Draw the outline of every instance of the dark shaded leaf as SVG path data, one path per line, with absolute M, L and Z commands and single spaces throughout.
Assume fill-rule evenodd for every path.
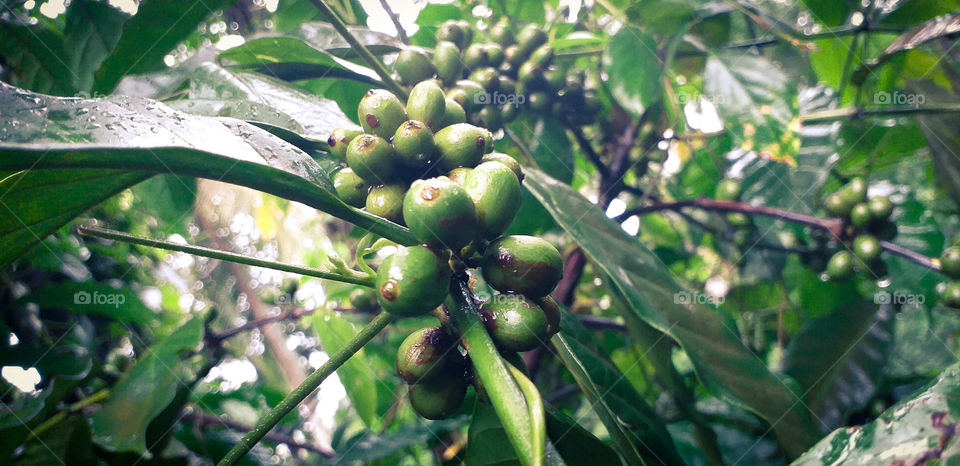
M 362 348 L 345 363 L 335 371 L 344 386 L 352 406 L 369 429 L 377 429 L 377 393 L 376 389 L 377 381 L 375 373 L 366 359 Z M 322 312 L 313 317 L 313 327 L 319 337 L 320 345 L 327 353 L 331 354 L 348 343 L 356 335 L 357 331 L 349 322 L 332 312 Z
M 609 219 L 601 210 L 568 187 L 536 170 L 528 169 L 525 185 L 573 238 L 597 267 L 608 275 L 636 313 L 647 323 L 670 336 L 680 344 L 689 356 L 700 379 L 710 391 L 730 401 L 747 407 L 771 422 L 777 421 L 774 430 L 783 448 L 793 455 L 798 455 L 813 442 L 817 434 L 808 413 L 797 403 L 798 395 L 791 387 L 792 381 L 772 374 L 762 361 L 742 345 L 734 326 L 714 311 L 678 298 L 682 289 L 668 269 L 647 249 L 625 233 L 619 225 Z
M 297 35 L 315 48 L 342 58 L 358 58 L 357 54 L 335 29 L 331 24 L 322 22 L 301 23 Z M 358 42 L 364 45 L 375 55 L 382 55 L 398 51 L 404 47 L 401 41 L 387 34 L 371 30 L 364 27 L 348 26 L 348 29 Z
M 514 449 L 510 446 L 510 442 L 492 405 L 477 401 L 468 432 L 468 440 L 466 456 L 465 460 L 466 464 L 488 466 L 519 466 L 521 463 Z
M 689 0 L 642 0 L 629 7 L 626 12 L 629 19 L 637 24 L 643 25 L 648 30 L 658 35 L 670 35 L 680 30 L 687 23 L 694 19 L 697 7 L 696 3 Z
M 225 51 L 217 57 L 220 65 L 264 73 L 273 77 L 289 81 L 317 78 L 349 79 L 377 86 L 381 81 L 373 70 L 350 62 L 332 55 L 324 50 L 318 49 L 301 39 L 290 37 L 267 37 L 248 41 L 240 46 Z
M 107 285 L 102 285 L 91 281 L 79 283 L 68 282 L 49 284 L 22 298 L 23 301 L 35 303 L 44 309 L 67 309 L 76 314 L 83 315 L 96 315 L 106 317 L 121 322 L 139 325 L 149 325 L 157 320 L 156 314 L 149 310 L 132 290 L 125 288 L 116 289 Z
M 901 35 L 878 56 L 871 60 L 858 66 L 850 78 L 851 82 L 855 84 L 862 84 L 873 70 L 881 66 L 896 56 L 919 47 L 927 42 L 943 38 L 960 33 L 960 15 L 947 15 L 933 20 L 923 25 L 917 27 Z
M 77 90 L 74 86 L 75 81 L 72 70 L 63 58 L 67 56 L 63 49 L 62 37 L 45 27 L 19 25 L 0 20 L 0 55 L 5 63 L 4 68 L 4 79 L 17 86 L 39 92 L 64 96 L 74 95 Z
M 94 84 L 94 74 L 116 46 L 120 38 L 123 26 L 129 17 L 106 2 L 93 0 L 75 0 L 70 3 L 65 16 L 64 43 L 70 53 L 64 57 L 72 71 L 75 90 L 88 91 L 92 89 Z
M 955 12 L 960 8 L 960 1 L 956 0 L 901 0 L 896 4 L 896 9 L 881 20 L 882 24 L 906 26 L 912 26 L 940 15 Z
M 613 465 L 621 462 L 620 458 L 615 451 L 591 433 L 583 428 L 575 421 L 558 410 L 546 406 L 546 424 L 548 436 L 553 445 L 566 464 L 572 465 L 583 464 Z
M 85 419 L 79 416 L 74 416 L 63 422 L 58 423 L 40 437 L 26 444 L 26 448 L 16 461 L 18 465 L 43 466 L 54 464 L 68 464 L 82 466 L 98 464 L 90 437 L 90 429 Z
M 355 462 L 369 462 L 388 457 L 411 446 L 425 444 L 447 432 L 460 429 L 471 419 L 467 416 L 461 416 L 433 422 L 425 421 L 401 428 L 387 435 L 380 436 L 370 433 L 366 433 L 357 439 L 349 442 L 338 459 L 338 463 L 351 464 Z
M 923 133 L 929 146 L 934 170 L 934 177 L 938 187 L 947 192 L 956 203 L 960 204 L 960 178 L 960 137 L 956 130 L 960 125 L 960 115 L 952 114 L 931 114 L 927 115 L 917 115 L 916 119 L 920 129 Z M 957 98 L 929 82 L 917 82 L 910 85 L 910 90 L 923 94 L 929 102 L 941 102 L 952 101 Z
M 651 36 L 633 27 L 624 27 L 611 38 L 603 54 L 602 61 L 603 67 L 608 77 L 605 83 L 617 103 L 635 116 L 639 116 L 662 99 L 662 77 L 661 62 L 657 52 L 657 44 Z
M 510 124 L 521 140 L 527 141 L 527 147 L 532 158 L 539 168 L 551 176 L 568 184 L 573 180 L 574 161 L 572 145 L 566 135 L 564 127 L 557 117 L 548 115 L 541 118 L 522 117 Z
M 846 21 L 851 11 L 851 3 L 846 0 L 801 0 L 801 2 L 810 12 L 813 16 L 814 20 L 826 26 L 835 27 L 843 25 Z
M 6 383 L 6 380 L 0 379 L 0 388 L 9 399 L 0 404 L 0 429 L 8 429 L 26 424 L 43 411 L 46 405 L 46 400 L 54 391 L 51 386 L 37 393 L 24 393 Z

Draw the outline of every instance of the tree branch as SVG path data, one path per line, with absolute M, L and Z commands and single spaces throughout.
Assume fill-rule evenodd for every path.
M 399 39 L 405 44 L 409 44 L 409 39 L 405 31 L 400 22 L 398 17 L 389 5 L 387 0 L 380 0 L 380 4 L 385 11 L 396 28 Z
M 218 426 L 241 432 L 248 432 L 252 430 L 251 427 L 234 421 L 209 414 L 208 414 L 195 409 L 191 411 L 184 410 L 181 415 L 182 419 L 194 422 L 202 426 Z M 289 436 L 277 433 L 269 433 L 263 438 L 276 444 L 285 444 L 293 449 L 305 450 L 319 455 L 329 460 L 336 458 L 334 452 L 323 449 L 311 444 L 300 442 Z
M 920 106 L 882 106 L 866 108 L 862 107 L 847 107 L 813 112 L 799 117 L 801 124 L 839 120 L 853 118 L 860 119 L 871 116 L 888 116 L 922 114 L 960 113 L 960 103 L 933 104 Z
M 609 173 L 608 169 L 583 133 L 580 127 L 572 124 L 570 122 L 566 117 L 561 116 L 564 126 L 573 134 L 574 138 L 584 153 L 595 167 L 600 174 L 602 178 L 606 178 Z

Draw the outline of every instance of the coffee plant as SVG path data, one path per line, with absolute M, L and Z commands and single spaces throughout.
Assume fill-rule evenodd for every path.
M 960 362 L 960 50 L 960 1 L 843 1 L 693 0 L 503 1 L 210 0 L 4 1 L 0 19 L 0 454 L 3 464 L 631 464 L 953 464 L 960 451 Z

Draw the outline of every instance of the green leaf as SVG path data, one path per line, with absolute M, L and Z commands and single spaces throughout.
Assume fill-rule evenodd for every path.
M 611 94 L 622 107 L 635 116 L 639 116 L 662 99 L 662 77 L 661 62 L 657 53 L 657 44 L 651 36 L 633 27 L 627 26 L 612 37 L 603 53 L 602 60 L 603 67 L 608 76 L 606 84 Z
M 917 48 L 928 42 L 955 35 L 960 31 L 960 15 L 948 15 L 934 19 L 901 35 L 878 56 L 865 63 L 861 63 L 855 70 L 850 78 L 852 83 L 861 85 L 872 71 L 885 63 L 900 55 Z
M 140 3 L 137 14 L 125 23 L 119 39 L 112 53 L 104 62 L 96 74 L 95 93 L 106 94 L 111 92 L 125 75 L 155 71 L 164 67 L 164 57 L 177 45 L 188 36 L 196 31 L 197 27 L 210 13 L 232 4 L 234 0 L 146 0 Z
M 0 21 L 0 55 L 4 63 L 3 78 L 14 85 L 43 93 L 66 96 L 75 94 L 77 90 L 74 85 L 73 71 L 62 57 L 68 56 L 63 49 L 62 37 L 46 27 L 17 25 L 7 21 Z
M 92 100 L 56 98 L 34 94 L 0 83 L 0 110 L 18 115 L 18 120 L 0 120 L 0 171 L 30 170 L 30 174 L 53 169 L 110 169 L 115 177 L 98 184 L 74 184 L 84 196 L 41 205 L 42 211 L 31 211 L 37 204 L 5 204 L 2 226 L 24 227 L 15 218 L 30 218 L 46 229 L 39 231 L 17 232 L 8 227 L 0 232 L 12 238 L 26 238 L 30 235 L 34 244 L 49 232 L 66 223 L 78 212 L 117 191 L 154 173 L 166 173 L 212 179 L 253 188 L 313 207 L 399 242 L 414 242 L 407 229 L 343 204 L 334 194 L 330 180 L 317 162 L 295 147 L 256 127 L 234 119 L 198 117 L 173 111 L 164 105 L 147 99 L 118 97 Z M 13 243 L 0 236 L 5 246 L 0 254 L 2 266 L 24 252 L 31 244 Z M 61 170 L 61 179 L 89 172 Z M 118 170 L 136 172 L 123 181 Z M 68 204 L 72 210 L 60 209 L 60 202 Z M 43 194 L 50 196 L 65 194 L 59 191 Z M 54 182 L 42 177 L 46 186 Z
M 556 52 L 571 51 L 575 51 L 581 49 L 590 49 L 605 46 L 607 42 L 607 38 L 587 31 L 575 31 L 561 38 L 554 40 L 551 44 L 554 48 Z
M 541 25 L 546 24 L 545 8 L 543 2 L 530 1 L 508 2 L 505 12 L 501 7 L 504 2 L 496 1 L 488 4 L 492 11 L 494 18 L 505 17 L 516 23 L 535 23 Z
M 957 420 L 960 416 L 960 364 L 954 364 L 923 390 L 889 408 L 874 421 L 865 425 L 838 429 L 820 441 L 793 464 L 800 465 L 870 464 L 953 464 L 949 460 L 960 454 L 960 437 L 956 436 Z
M 322 22 L 301 23 L 297 35 L 315 48 L 332 54 L 339 57 L 352 59 L 360 57 L 331 24 Z M 375 55 L 382 55 L 399 51 L 405 46 L 396 38 L 387 34 L 371 30 L 364 27 L 348 26 L 347 28 L 356 39 Z
M 157 315 L 146 307 L 135 293 L 128 288 L 116 288 L 90 281 L 78 283 L 66 282 L 45 285 L 20 300 L 35 303 L 43 309 L 67 309 L 78 315 L 97 315 L 109 318 L 120 322 L 138 325 L 147 325 L 156 323 Z
M 556 116 L 549 115 L 534 119 L 528 116 L 519 118 L 510 125 L 521 140 L 528 141 L 527 149 L 538 167 L 551 176 L 567 183 L 573 181 L 574 159 L 572 145 L 567 137 L 564 126 Z
M 791 341 L 786 351 L 784 371 L 798 382 L 805 392 L 804 401 L 814 413 L 822 430 L 829 431 L 846 423 L 848 415 L 865 407 L 877 391 L 881 374 L 893 347 L 894 309 L 889 305 L 877 305 L 870 301 L 859 300 L 805 325 Z
M 648 31 L 661 36 L 674 34 L 686 24 L 693 20 L 696 12 L 696 4 L 688 0 L 643 0 L 635 3 L 626 10 L 626 14 L 631 21 L 644 26 Z
M 843 25 L 846 21 L 851 11 L 851 4 L 846 0 L 801 0 L 801 2 L 812 14 L 815 21 L 829 27 L 835 27 Z
M 242 70 L 261 72 L 280 79 L 291 81 L 324 77 L 334 79 L 349 79 L 373 85 L 379 85 L 381 81 L 378 75 L 371 69 L 352 63 L 313 46 L 301 39 L 292 37 L 266 37 L 247 41 L 243 45 L 223 51 L 218 57 L 218 62 L 223 66 L 240 68 Z
M 952 114 L 943 114 L 939 115 L 917 115 L 916 119 L 920 129 L 924 135 L 929 146 L 933 167 L 934 178 L 938 187 L 946 192 L 956 203 L 960 204 L 960 183 L 956 183 L 960 176 L 960 158 L 956 155 L 960 153 L 960 137 L 957 133 L 956 128 L 960 127 L 960 115 Z M 942 101 L 951 101 L 955 99 L 953 95 L 941 89 L 929 82 L 918 82 L 910 84 L 910 90 L 925 96 L 929 102 Z
M 521 464 L 515 451 L 511 446 L 505 431 L 491 404 L 477 401 L 469 429 L 465 464 L 488 466 L 517 466 Z
M 366 359 L 362 348 L 344 364 L 337 369 L 336 373 L 343 384 L 353 407 L 369 429 L 378 429 L 377 414 L 377 398 L 375 373 Z M 333 312 L 324 312 L 313 316 L 313 327 L 319 337 L 320 345 L 327 353 L 331 354 L 345 345 L 356 335 L 357 331 L 350 323 Z
M 157 218 L 159 222 L 159 231 L 166 233 L 179 233 L 186 237 L 188 224 L 193 218 L 193 212 L 197 189 L 195 179 L 166 175 L 161 175 L 152 178 L 133 187 L 134 200 L 134 208 L 141 208 Z
M 558 410 L 546 407 L 546 425 L 549 438 L 564 462 L 571 465 L 584 464 L 620 464 L 621 460 L 614 450 L 591 433 L 583 428 L 575 421 Z
M 349 441 L 338 458 L 338 462 L 342 464 L 364 463 L 371 462 L 388 457 L 412 446 L 425 444 L 448 432 L 459 430 L 470 420 L 470 416 L 459 416 L 440 421 L 428 422 L 421 422 L 405 426 L 386 435 L 380 436 L 369 432 Z
M 685 303 L 677 294 L 683 290 L 668 269 L 647 249 L 625 233 L 619 225 L 607 218 L 604 212 L 565 185 L 534 169 L 528 169 L 525 184 L 584 251 L 596 267 L 608 275 L 639 317 L 655 328 L 667 334 L 679 343 L 691 360 L 700 379 L 711 392 L 730 401 L 747 407 L 771 423 L 777 422 L 773 428 L 783 448 L 791 455 L 798 455 L 813 442 L 817 434 L 808 413 L 797 402 L 798 396 L 790 387 L 790 382 L 772 374 L 762 361 L 741 343 L 734 326 L 715 311 L 700 305 Z
M 174 399 L 178 386 L 184 384 L 183 380 L 190 380 L 180 354 L 185 351 L 194 349 L 201 343 L 204 333 L 203 318 L 199 316 L 190 320 L 164 340 L 152 346 L 112 388 L 110 395 L 104 403 L 102 409 L 92 416 L 93 439 L 96 443 L 110 451 L 131 451 L 150 457 L 145 441 L 147 428 L 151 420 L 163 411 L 166 406 Z
M 563 364 L 567 368 L 606 428 L 616 449 L 629 464 L 682 464 L 683 462 L 661 420 L 657 416 L 653 410 L 633 388 L 627 379 L 605 355 L 588 347 L 592 339 L 589 333 L 569 311 L 563 310 L 561 332 L 552 338 L 551 342 Z
M 9 385 L 4 379 L 0 379 L 0 387 L 3 391 L 5 398 L 4 402 L 0 404 L 0 429 L 5 429 L 14 428 L 26 424 L 43 411 L 46 405 L 46 400 L 54 391 L 52 386 L 48 386 L 47 388 L 36 393 L 25 393 Z M 28 368 L 20 366 L 23 370 Z
M 114 49 L 119 41 L 124 23 L 128 20 L 129 16 L 105 2 L 93 0 L 75 0 L 70 3 L 65 15 L 64 42 L 69 53 L 64 56 L 71 70 L 75 89 L 83 91 L 92 90 L 94 83 L 94 74 Z
M 892 25 L 911 26 L 931 19 L 937 16 L 955 12 L 960 8 L 960 1 L 956 0 L 904 0 L 897 3 L 896 9 L 882 19 L 881 23 L 887 25 Z
M 98 464 L 90 437 L 90 429 L 85 419 L 80 416 L 75 416 L 55 425 L 38 438 L 25 444 L 25 450 L 18 457 L 16 464 L 24 466 L 42 466 L 54 464 L 62 464 L 65 460 L 72 465 L 94 465 Z

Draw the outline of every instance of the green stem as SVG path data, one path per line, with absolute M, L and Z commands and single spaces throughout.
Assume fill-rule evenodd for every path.
M 68 415 L 79 411 L 89 406 L 97 403 L 105 399 L 110 393 L 108 389 L 103 389 L 95 393 L 72 404 L 66 409 L 59 412 L 42 423 L 30 432 L 31 437 L 39 438 L 42 434 L 63 421 Z
M 535 463 L 541 464 L 545 464 L 545 452 L 546 440 L 545 417 L 544 408 L 541 396 L 536 386 L 522 371 L 510 364 L 506 364 L 507 368 L 510 372 L 524 396 L 526 401 L 531 422 L 531 441 L 534 448 L 533 455 Z
M 465 281 L 457 278 L 451 286 L 451 292 L 446 301 L 446 306 L 468 352 L 476 375 L 480 378 L 486 390 L 491 403 L 522 463 L 529 466 L 544 464 L 535 456 L 540 447 L 533 445 L 535 432 L 539 427 L 531 428 L 532 422 L 528 409 L 521 409 L 528 403 L 521 388 L 514 382 L 508 369 L 480 319 L 469 287 Z
M 330 8 L 323 0 L 310 0 L 317 10 L 324 14 L 333 26 L 348 43 L 360 56 L 380 77 L 383 81 L 383 84 L 392 92 L 405 101 L 408 96 L 407 92 L 392 78 L 389 72 L 379 60 L 362 44 L 352 35 L 343 22 Z
M 922 114 L 955 113 L 960 113 L 960 103 L 948 103 L 944 104 L 935 104 L 920 106 L 878 106 L 869 108 L 851 107 L 819 111 L 800 116 L 799 118 L 801 123 L 808 123 L 839 120 L 851 118 L 860 118 L 870 116 L 888 116 Z
M 384 328 L 394 320 L 390 314 L 384 312 L 378 315 L 353 338 L 344 346 L 331 355 L 329 360 L 316 371 L 308 376 L 303 383 L 291 392 L 258 422 L 256 426 L 237 443 L 218 464 L 218 466 L 232 465 L 236 463 L 266 435 L 285 416 L 316 390 L 323 381 L 358 351 Z
M 113 230 L 87 226 L 78 226 L 79 235 L 97 237 L 179 252 L 253 266 L 267 268 L 330 280 L 370 287 L 374 287 L 374 279 L 366 274 L 358 272 L 354 275 L 343 275 L 311 268 L 253 258 L 230 252 L 192 245 L 181 244 L 141 237 Z

